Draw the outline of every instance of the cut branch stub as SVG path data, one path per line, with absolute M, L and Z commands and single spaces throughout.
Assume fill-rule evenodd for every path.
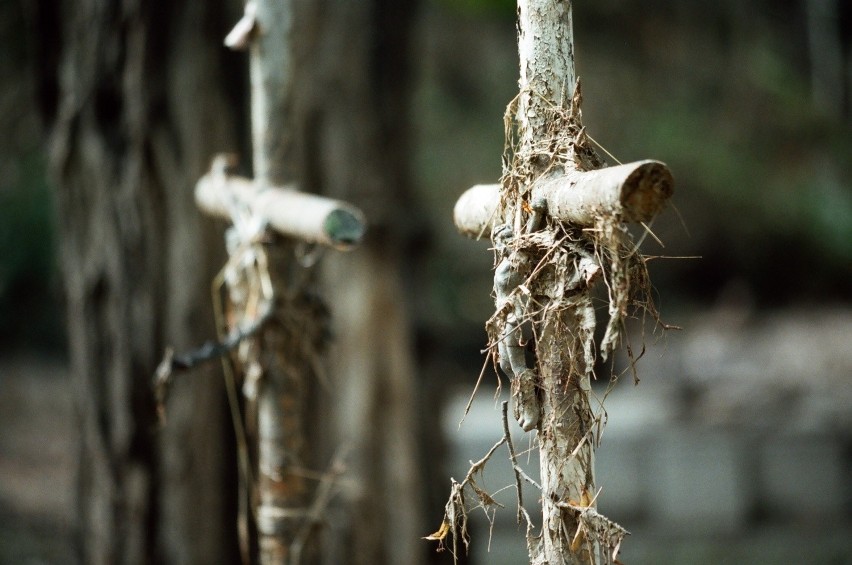
M 533 200 L 545 198 L 549 214 L 559 220 L 585 226 L 594 225 L 596 217 L 615 215 L 625 222 L 643 222 L 652 219 L 661 209 L 673 191 L 673 179 L 668 167 L 659 161 L 647 160 L 585 172 L 573 170 L 560 174 L 548 175 L 533 186 Z
M 281 187 L 260 188 L 248 178 L 210 173 L 201 178 L 196 185 L 195 196 L 198 206 L 207 213 L 227 219 L 231 219 L 235 206 L 248 208 L 254 216 L 264 219 L 277 233 L 303 241 L 327 245 L 343 250 L 351 249 L 360 242 L 366 230 L 366 222 L 363 214 L 358 208 L 341 201 L 298 191 L 293 188 Z
M 454 221 L 458 230 L 466 236 L 478 239 L 484 235 L 490 237 L 492 228 L 499 219 L 497 212 L 498 211 L 500 184 L 480 184 L 472 187 L 463 193 L 459 198 L 454 208 Z
M 561 221 L 582 226 L 592 226 L 600 215 L 613 215 L 625 222 L 643 222 L 652 219 L 662 208 L 673 192 L 673 178 L 666 164 L 653 160 L 645 160 L 637 162 L 589 171 L 570 170 L 547 174 L 533 184 L 531 200 L 544 199 L 547 203 L 547 215 Z M 470 237 L 478 238 L 484 235 L 489 235 L 494 223 L 500 221 L 497 212 L 501 188 L 499 184 L 477 185 L 467 190 L 458 200 L 454 210 L 454 221 L 459 232 Z

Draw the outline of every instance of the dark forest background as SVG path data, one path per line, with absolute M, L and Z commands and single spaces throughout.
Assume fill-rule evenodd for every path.
M 819 328 L 823 315 L 847 314 L 836 327 L 836 343 L 852 346 L 852 96 L 852 5 L 842 0 L 775 0 L 700 2 L 686 0 L 577 2 L 574 12 L 577 72 L 582 81 L 584 122 L 591 137 L 622 163 L 651 157 L 667 163 L 676 177 L 673 204 L 651 227 L 665 247 L 648 238 L 643 248 L 647 254 L 690 258 L 660 259 L 652 264 L 651 274 L 664 320 L 684 327 L 683 334 L 722 312 L 734 313 L 743 336 L 777 317 L 811 320 Z M 57 255 L 56 214 L 45 145 L 57 86 L 42 71 L 54 52 L 49 22 L 56 18 L 23 1 L 1 0 L 0 5 L 0 421 L 0 489 L 0 563 L 64 563 L 74 528 L 67 489 L 73 488 L 73 450 L 64 448 L 72 411 L 58 396 L 69 394 L 63 375 L 67 342 Z M 514 3 L 503 0 L 422 0 L 418 6 L 411 50 L 413 96 L 406 116 L 412 131 L 410 170 L 418 210 L 404 220 L 413 235 L 407 248 L 415 265 L 408 278 L 422 388 L 467 391 L 479 373 L 485 321 L 491 313 L 491 256 L 484 243 L 465 240 L 454 231 L 451 211 L 457 197 L 472 184 L 497 181 L 500 175 L 504 110 L 517 91 Z M 437 524 L 447 479 L 441 466 L 428 464 L 427 516 Z M 227 58 L 236 102 L 247 72 L 239 58 Z M 845 470 L 852 468 L 852 430 L 838 427 Z M 849 364 L 834 364 L 840 398 L 849 393 Z M 848 525 L 852 487 L 845 485 L 842 520 Z M 246 130 L 244 107 L 234 109 L 235 120 Z M 39 456 L 31 454 L 42 440 L 52 447 Z M 13 439 L 11 435 L 37 432 L 48 437 Z M 795 348 L 806 336 L 793 334 L 786 346 Z M 450 394 L 429 392 L 427 398 L 447 399 Z M 438 450 L 452 440 L 434 440 Z

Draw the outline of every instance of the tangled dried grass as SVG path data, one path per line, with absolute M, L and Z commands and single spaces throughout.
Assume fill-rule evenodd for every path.
M 587 171 L 605 167 L 605 162 L 592 145 L 581 120 L 581 89 L 578 81 L 569 107 L 550 106 L 545 138 L 527 143 L 521 137 L 516 119 L 519 97 L 508 105 L 504 118 L 506 138 L 498 213 L 505 225 L 511 225 L 514 236 L 507 247 L 533 267 L 517 291 L 532 298 L 525 301 L 525 322 L 538 326 L 541 321 L 569 308 L 577 310 L 581 321 L 579 326 L 586 373 L 594 368 L 597 348 L 604 362 L 620 344 L 626 318 L 632 316 L 644 317 L 649 314 L 655 322 L 659 322 L 659 316 L 652 299 L 652 290 L 645 259 L 638 251 L 637 246 L 617 210 L 600 209 L 594 226 L 571 226 L 547 217 L 544 225 L 534 231 L 527 229 L 529 216 L 533 211 L 532 188 L 538 178 L 551 172 L 569 169 Z M 584 292 L 599 278 L 603 280 L 607 293 L 607 315 L 606 330 L 596 349 L 593 333 L 597 322 L 589 293 Z M 492 352 L 497 351 L 496 345 L 505 334 L 507 309 L 504 300 L 487 324 Z

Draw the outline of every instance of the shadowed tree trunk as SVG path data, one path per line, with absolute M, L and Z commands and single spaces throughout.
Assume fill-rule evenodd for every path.
M 327 256 L 323 263 L 334 332 L 332 353 L 333 443 L 348 447 L 346 486 L 332 519 L 327 558 L 330 563 L 370 564 L 387 563 L 418 564 L 429 549 L 419 540 L 426 529 L 421 524 L 423 482 L 418 475 L 414 385 L 416 376 L 413 354 L 412 325 L 406 305 L 412 303 L 403 278 L 410 257 L 404 247 L 416 222 L 409 191 L 408 166 L 409 47 L 417 1 L 365 0 L 326 0 L 304 3 L 295 27 L 300 91 L 297 103 L 297 123 L 305 188 L 354 203 L 365 212 L 369 223 L 367 237 L 358 250 L 342 255 Z
M 79 557 L 85 563 L 236 563 L 230 444 L 219 374 L 209 368 L 177 381 L 170 397 L 167 426 L 158 433 L 150 379 L 166 345 L 185 350 L 214 335 L 208 285 L 220 259 L 220 238 L 200 219 L 191 192 L 214 152 L 230 148 L 236 143 L 234 106 L 225 89 L 230 84 L 245 82 L 239 70 L 229 75 L 234 59 L 220 44 L 239 7 L 222 3 L 89 0 L 80 2 L 42 0 L 38 5 L 38 32 L 48 46 L 40 55 L 43 110 L 52 131 L 51 170 L 56 187 L 61 261 L 67 307 L 71 366 L 82 433 L 78 479 Z

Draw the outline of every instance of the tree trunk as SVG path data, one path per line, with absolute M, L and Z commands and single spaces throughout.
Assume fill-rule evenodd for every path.
M 52 126 L 51 167 L 56 189 L 72 371 L 82 433 L 78 479 L 79 546 L 82 563 L 235 563 L 236 541 L 233 513 L 233 464 L 220 380 L 217 371 L 206 369 L 178 381 L 171 391 L 167 426 L 158 433 L 150 382 L 165 345 L 187 349 L 214 335 L 208 283 L 221 259 L 219 240 L 195 209 L 191 190 L 214 152 L 235 148 L 235 119 L 226 88 L 243 79 L 220 45 L 234 14 L 225 12 L 222 4 L 186 1 L 150 3 L 137 0 L 69 2 L 39 2 L 43 38 L 61 37 L 55 69 L 51 53 L 43 57 L 45 85 L 56 84 L 55 98 L 46 94 L 45 114 Z
M 584 288 L 576 296 L 571 307 L 551 310 L 545 299 L 536 349 L 540 378 L 541 419 L 538 437 L 540 457 L 543 519 L 540 539 L 529 538 L 530 561 L 532 565 L 598 563 L 594 548 L 588 549 L 589 542 L 573 547 L 572 539 L 579 539 L 579 519 L 559 506 L 567 502 L 585 507 L 594 496 L 594 453 L 591 439 L 592 415 L 589 401 L 591 361 L 586 351 L 594 326 L 593 320 L 590 329 L 588 311 L 594 319 L 589 290 Z M 573 97 L 575 84 L 572 1 L 536 0 L 518 0 L 518 36 L 520 63 L 520 95 L 517 114 L 521 154 L 525 155 L 527 170 L 537 177 L 549 166 L 549 158 L 542 149 L 552 137 L 548 121 L 555 108 L 568 112 Z M 516 210 L 511 217 L 520 218 Z
M 330 517 L 332 530 L 324 547 L 329 563 L 373 564 L 388 563 L 418 564 L 428 549 L 421 542 L 422 481 L 418 477 L 414 384 L 416 376 L 412 328 L 406 305 L 411 302 L 404 279 L 408 257 L 406 247 L 414 216 L 408 189 L 407 132 L 409 43 L 416 2 L 384 0 L 315 0 L 298 18 L 299 71 L 298 130 L 305 185 L 309 190 L 349 201 L 364 210 L 370 226 L 363 244 L 353 252 L 324 257 L 326 292 L 332 317 L 332 377 L 333 443 L 347 449 L 347 471 L 341 504 Z
M 550 311 L 545 307 L 536 351 L 540 370 L 541 425 L 538 437 L 540 455 L 543 521 L 540 540 L 530 541 L 530 559 L 532 564 L 581 563 L 598 562 L 586 550 L 575 552 L 570 545 L 580 523 L 557 505 L 568 501 L 580 505 L 594 496 L 593 446 L 588 436 L 592 425 L 592 416 L 589 401 L 589 361 L 583 353 L 588 331 L 584 326 L 583 310 L 591 301 L 580 294 L 577 299 L 577 306 L 563 310 Z M 541 147 L 552 135 L 548 130 L 552 107 L 569 110 L 575 87 L 572 1 L 520 0 L 518 6 L 518 33 L 521 93 L 517 113 L 521 153 L 529 156 L 528 170 L 537 177 L 550 163 L 535 147 Z

